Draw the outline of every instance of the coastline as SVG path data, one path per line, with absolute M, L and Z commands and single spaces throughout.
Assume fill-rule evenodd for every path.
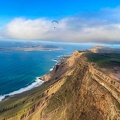
M 72 56 L 68 59 L 62 62 L 57 64 L 52 71 L 48 73 L 48 74 L 52 75 L 48 82 L 44 82 L 41 86 L 37 87 L 23 93 L 6 98 L 7 99 L 0 103 L 0 119 L 8 119 L 12 120 L 17 119 L 15 120 L 22 119 L 27 119 L 36 120 L 36 118 L 43 119 L 48 119 L 52 120 L 54 118 L 56 119 L 60 117 L 59 115 L 66 115 L 61 117 L 60 119 L 73 119 L 73 114 L 76 113 L 76 115 L 75 120 L 81 114 L 80 118 L 85 119 L 91 119 L 95 118 L 96 119 L 98 118 L 106 120 L 107 118 L 114 119 L 118 118 L 119 112 L 119 104 L 120 106 L 119 97 L 119 84 L 113 83 L 107 74 L 103 73 L 101 75 L 101 71 L 94 68 L 93 64 L 89 61 L 88 57 L 89 57 L 87 52 L 83 52 L 75 51 Z M 73 108 L 73 103 L 77 104 Z M 83 113 L 86 113 L 84 117 Z M 93 58 L 93 53 L 92 56 Z M 101 60 L 99 57 L 98 58 Z M 114 112 L 114 117 L 113 115 Z M 54 117 L 57 116 L 56 118 Z
M 60 57 L 57 59 L 53 59 L 51 60 L 55 62 L 55 65 L 50 69 L 48 73 L 44 74 L 43 76 L 37 77 L 36 76 L 36 80 L 34 82 L 27 86 L 23 88 L 21 88 L 17 90 L 7 94 L 1 95 L 0 96 L 0 102 L 5 100 L 12 96 L 22 94 L 23 92 L 27 92 L 31 90 L 35 90 L 33 89 L 42 85 L 42 84 L 46 82 L 46 79 L 45 81 L 44 76 L 48 74 L 52 71 L 54 70 L 52 69 L 54 69 L 56 65 L 58 65 L 71 56 L 69 55 L 62 55 L 57 57 Z
M 13 95 L 15 95 L 22 94 L 22 93 L 33 89 L 43 84 L 44 82 L 45 81 L 40 78 L 42 77 L 36 77 L 35 83 L 34 81 L 32 84 L 31 84 L 25 87 L 20 89 L 7 94 L 1 95 L 0 98 L 0 102 L 8 98 Z

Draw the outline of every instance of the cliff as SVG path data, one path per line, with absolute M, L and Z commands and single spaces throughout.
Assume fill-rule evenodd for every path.
M 46 82 L 41 86 L 34 89 L 30 91 L 23 93 L 19 95 L 12 96 L 5 100 L 0 103 L 0 120 L 7 120 L 5 119 L 14 120 L 120 120 L 120 83 L 116 81 L 103 72 L 100 68 L 96 66 L 96 63 L 90 62 L 88 58 L 89 53 L 83 52 L 75 51 L 72 56 L 64 61 L 61 62 L 53 68 L 55 69 L 48 74 L 43 76 L 43 80 L 44 78 Z

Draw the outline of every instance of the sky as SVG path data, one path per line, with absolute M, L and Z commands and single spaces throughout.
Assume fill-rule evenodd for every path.
M 86 43 L 90 42 L 97 43 L 112 43 L 119 44 L 120 42 L 120 0 L 0 0 L 0 40 L 12 39 L 19 40 L 35 40 L 52 41 L 73 42 Z M 57 20 L 59 24 L 55 23 L 52 23 L 53 20 Z

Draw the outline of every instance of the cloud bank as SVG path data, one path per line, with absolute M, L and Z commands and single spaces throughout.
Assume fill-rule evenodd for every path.
M 75 42 L 82 42 L 86 43 L 86 42 L 105 43 L 120 43 L 120 7 L 118 7 L 114 9 L 109 8 L 103 9 L 101 11 L 94 13 L 85 13 L 80 15 L 63 18 L 60 21 L 59 19 L 59 24 L 56 24 L 56 26 L 54 29 L 54 24 L 50 21 L 53 21 L 45 18 L 33 19 L 35 20 L 30 19 L 20 18 L 16 18 L 11 21 L 3 27 L 0 31 L 0 37 L 1 39 L 5 38 L 14 39 L 36 40 L 47 40 L 56 41 Z

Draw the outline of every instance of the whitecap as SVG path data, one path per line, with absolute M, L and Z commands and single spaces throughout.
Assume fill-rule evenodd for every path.
M 59 61 L 56 59 L 52 59 L 52 61 L 57 62 Z
M 26 87 L 20 89 L 12 92 L 8 94 L 2 95 L 0 95 L 0 101 L 1 101 L 7 97 L 12 95 L 19 94 L 26 91 L 30 90 L 43 84 L 45 82 L 39 78 L 41 77 L 36 77 L 36 78 L 35 82 L 34 82 Z
M 53 66 L 50 70 L 51 72 L 53 70 Z

